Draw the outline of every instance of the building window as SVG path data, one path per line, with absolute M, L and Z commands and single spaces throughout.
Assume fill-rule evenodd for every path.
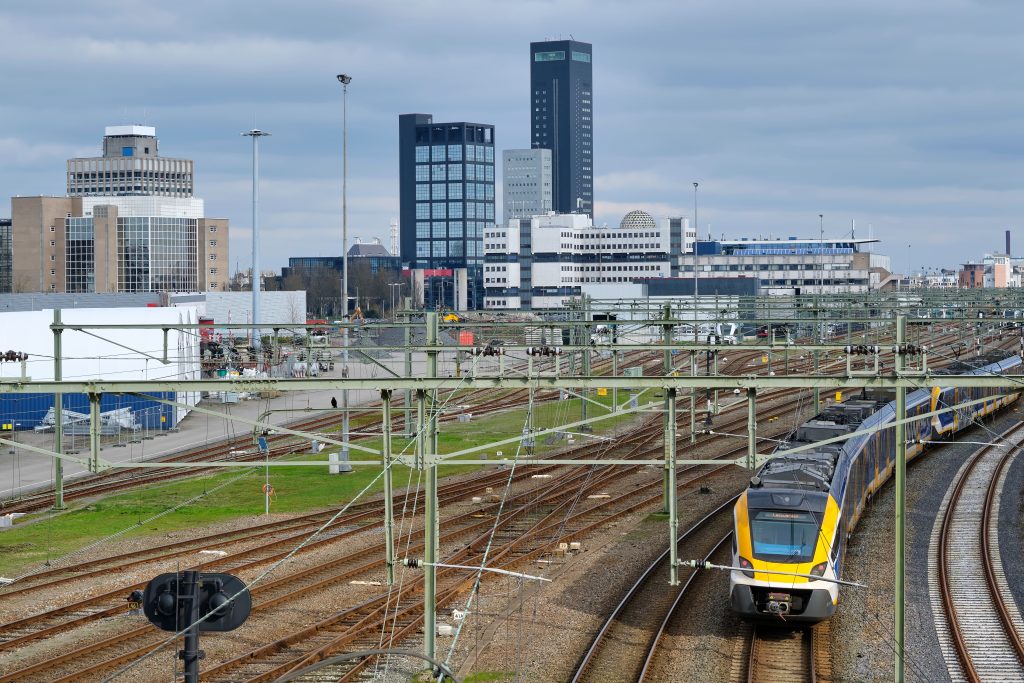
M 549 61 L 561 61 L 565 60 L 565 51 L 547 51 L 545 52 L 536 52 L 534 56 L 536 62 Z
M 50 255 L 50 257 L 49 257 L 51 262 L 54 261 L 55 261 L 55 255 Z
M 448 145 L 448 161 L 461 161 L 463 156 L 463 149 L 462 145 Z
M 416 200 L 423 201 L 430 199 L 430 186 L 427 184 L 417 184 L 415 192 Z
M 416 224 L 416 235 L 417 239 L 425 239 L 430 237 L 430 221 L 418 221 Z
M 434 200 L 442 200 L 446 199 L 446 186 L 439 183 L 432 185 L 432 194 L 431 198 Z
M 49 230 L 51 233 L 55 232 L 55 226 L 50 225 Z
M 430 161 L 430 148 L 427 146 L 417 146 L 415 149 L 415 161 L 418 163 L 424 163 Z
M 218 271 L 217 272 L 217 268 L 210 268 L 209 270 L 209 274 L 214 275 L 216 275 Z
M 445 181 L 445 164 L 431 164 L 431 180 L 436 181 Z
M 209 227 L 209 231 L 211 234 L 217 232 L 217 227 L 218 226 L 212 225 L 210 226 Z
M 212 261 L 216 261 L 217 259 L 217 254 L 214 253 L 209 255 L 209 260 Z
M 439 202 L 431 204 L 431 219 L 446 219 L 446 204 Z
M 462 172 L 462 164 L 448 164 L 448 180 L 453 181 L 457 181 L 462 180 L 463 175 Z
M 50 271 L 49 271 L 51 276 L 55 276 L 56 272 L 55 269 L 50 269 Z
M 421 182 L 430 181 L 430 167 L 426 165 L 417 166 L 415 172 L 415 177 L 416 181 Z
M 432 223 L 432 231 L 431 236 L 436 239 L 444 239 L 446 236 L 446 229 L 444 221 L 437 221 Z
M 430 203 L 417 203 L 416 208 L 416 219 L 430 219 Z
M 451 219 L 459 219 L 463 218 L 463 206 L 462 202 L 449 202 L 448 207 L 448 217 Z
M 470 144 L 465 146 L 465 161 L 471 162 L 476 160 L 475 146 Z
M 448 183 L 447 197 L 449 200 L 456 199 L 463 199 L 463 185 L 460 183 Z
M 56 286 L 53 282 L 49 285 L 49 289 L 52 291 L 56 290 Z
M 49 243 L 51 247 L 55 247 L 55 241 L 53 240 L 52 239 Z
M 216 247 L 217 245 L 217 240 L 210 240 L 209 242 L 209 246 L 212 247 Z

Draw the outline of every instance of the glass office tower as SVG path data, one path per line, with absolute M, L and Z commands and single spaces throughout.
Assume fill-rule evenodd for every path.
M 434 123 L 430 114 L 408 114 L 399 116 L 400 138 L 400 225 L 401 261 L 406 267 L 431 270 L 467 268 L 470 307 L 482 307 L 482 289 L 481 268 L 483 260 L 482 236 L 485 228 L 495 224 L 495 135 L 493 125 L 466 122 Z

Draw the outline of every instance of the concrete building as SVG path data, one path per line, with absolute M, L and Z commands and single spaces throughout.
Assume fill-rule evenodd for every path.
M 214 291 L 228 289 L 228 219 L 204 217 L 203 200 L 192 196 L 192 163 L 161 165 L 165 160 L 156 156 L 156 135 L 141 135 L 151 127 L 108 127 L 103 150 L 113 156 L 68 161 L 68 197 L 12 197 L 12 292 L 107 292 Z M 113 135 L 121 129 L 131 129 L 135 134 Z M 131 167 L 139 161 L 138 177 Z M 133 156 L 138 147 L 141 158 Z
M 407 114 L 399 116 L 399 141 L 401 260 L 404 266 L 413 269 L 468 269 L 470 308 L 477 308 L 482 298 L 480 287 L 483 258 L 482 233 L 495 222 L 495 134 L 493 125 L 474 123 L 434 123 L 431 114 Z M 433 306 L 443 302 L 433 300 L 434 292 L 432 288 L 427 294 L 427 306 Z M 453 305 L 452 300 L 445 300 L 444 305 Z
M 973 262 L 964 264 L 959 273 L 959 286 L 963 288 L 1004 288 L 1021 286 L 1021 276 L 1020 269 L 1013 263 L 1015 259 L 1006 254 L 986 254 L 980 262 Z
M 595 226 L 586 214 L 550 214 L 510 220 L 506 226 L 497 226 L 486 231 L 484 239 L 484 308 L 502 310 L 563 308 L 569 299 L 580 296 L 589 284 L 630 283 L 638 279 L 670 277 L 672 270 L 671 236 L 667 221 L 659 227 L 651 215 L 636 210 L 625 216 L 617 229 Z
M 103 142 L 103 154 L 99 157 L 78 158 L 67 160 L 67 195 L 75 196 L 143 195 L 173 197 L 192 197 L 194 187 L 193 160 L 159 157 L 156 129 L 149 126 L 123 125 L 106 127 Z
M 530 76 L 531 148 L 551 149 L 553 172 L 553 211 L 557 213 L 581 212 L 593 217 L 594 200 L 593 193 L 593 85 L 591 44 L 573 40 L 538 41 L 530 44 Z
M 553 203 L 552 184 L 552 152 L 548 149 L 514 149 L 503 151 L 503 224 L 514 218 L 527 218 L 532 216 L 545 214 L 552 210 Z

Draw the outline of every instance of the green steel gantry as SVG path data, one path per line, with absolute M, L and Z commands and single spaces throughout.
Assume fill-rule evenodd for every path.
M 626 413 L 664 412 L 664 456 L 653 460 L 516 458 L 518 464 L 616 465 L 641 463 L 664 468 L 664 504 L 669 520 L 672 586 L 678 584 L 676 470 L 678 463 L 718 464 L 722 461 L 688 460 L 677 457 L 677 395 L 688 390 L 691 394 L 691 444 L 696 434 L 695 405 L 698 390 L 738 390 L 747 401 L 747 453 L 734 464 L 755 469 L 769 456 L 757 453 L 756 403 L 759 392 L 784 388 L 829 389 L 896 388 L 897 415 L 905 414 L 906 391 L 933 386 L 1021 389 L 1020 377 L 935 375 L 927 364 L 928 342 L 936 337 L 935 325 L 956 327 L 960 346 L 948 353 L 960 354 L 994 336 L 1007 333 L 1006 321 L 1024 322 L 1024 296 L 1006 295 L 998 300 L 962 290 L 957 293 L 911 292 L 871 299 L 835 297 L 801 308 L 799 302 L 716 300 L 708 306 L 714 316 L 686 318 L 687 306 L 652 302 L 584 302 L 570 320 L 459 323 L 458 328 L 488 332 L 500 330 L 512 340 L 497 351 L 497 369 L 482 366 L 477 348 L 440 343 L 438 314 L 426 311 L 417 322 L 412 311 L 403 312 L 403 322 L 383 325 L 404 329 L 404 346 L 360 346 L 362 353 L 401 351 L 405 357 L 405 375 L 378 378 L 226 379 L 182 380 L 62 380 L 62 335 L 70 329 L 103 338 L 104 330 L 149 328 L 164 330 L 164 362 L 168 362 L 167 333 L 169 329 L 195 330 L 199 325 L 87 325 L 62 323 L 59 310 L 54 313 L 54 381 L 35 381 L 28 377 L 0 378 L 0 393 L 55 393 L 55 450 L 19 444 L 20 448 L 57 460 L 55 508 L 63 507 L 63 460 L 84 464 L 92 471 L 123 467 L 325 467 L 326 461 L 161 463 L 151 462 L 113 463 L 100 458 L 99 406 L 102 394 L 143 394 L 208 390 L 248 392 L 374 389 L 381 397 L 383 446 L 380 451 L 349 442 L 348 446 L 380 458 L 352 461 L 355 466 L 384 466 L 386 580 L 393 583 L 396 558 L 394 545 L 391 466 L 402 463 L 425 473 L 425 655 L 435 657 L 436 617 L 436 567 L 439 561 L 438 467 L 451 463 L 493 465 L 494 459 L 465 459 L 466 455 L 578 427 L 582 428 Z M 439 390 L 526 389 L 529 393 L 528 423 L 522 434 L 452 453 L 438 454 Z M 906 419 L 896 420 L 896 681 L 903 681 Z M 768 329 L 767 340 L 737 347 L 695 343 L 698 325 L 734 321 L 728 310 L 756 310 Z M 85 393 L 90 400 L 90 454 L 87 460 L 62 453 L 60 394 Z M 533 392 L 544 389 L 565 391 L 583 397 L 581 419 L 549 429 L 534 430 L 532 418 Z M 764 374 L 698 375 L 697 353 L 755 350 L 765 355 Z M 617 305 L 636 318 L 609 322 L 620 329 L 651 327 L 649 342 L 592 339 L 593 312 Z M 655 376 L 619 376 L 619 354 L 631 351 L 662 352 L 662 374 Z M 407 433 L 416 440 L 412 456 L 393 453 L 391 427 L 392 399 L 394 391 L 403 391 Z M 571 330 L 573 344 L 561 345 L 542 362 L 531 354 L 537 343 L 527 343 L 526 334 L 539 328 Z M 788 371 L 789 353 L 812 353 L 816 373 L 774 376 L 771 357 L 783 353 Z M 779 343 L 772 331 L 773 321 L 796 325 L 813 324 L 816 343 L 795 345 L 788 340 Z M 438 356 L 468 352 L 473 361 L 454 377 L 439 377 Z M 587 393 L 599 389 L 612 390 L 613 404 L 606 414 L 589 417 Z M 619 390 L 662 390 L 663 400 L 617 404 Z M 821 354 L 846 358 L 845 371 L 822 376 L 817 371 Z M 829 344 L 820 342 L 820 325 L 825 320 L 847 330 L 843 342 Z M 590 355 L 607 351 L 612 359 L 612 375 L 591 375 Z M 344 440 L 274 425 L 275 430 L 341 446 Z M 506 354 L 528 351 L 525 370 L 507 368 Z M 675 330 L 682 325 L 691 325 L 693 341 L 675 342 Z M 426 358 L 425 377 L 412 377 L 413 356 Z M 226 417 L 262 429 L 272 428 L 265 415 L 254 421 L 232 416 Z M 909 310 L 955 316 L 907 319 L 902 313 Z M 690 366 L 688 375 L 673 364 L 673 353 L 681 353 Z M 303 325 L 262 323 L 275 334 Z M 918 344 L 908 353 L 908 321 Z M 414 331 L 423 331 L 425 344 L 412 344 Z M 880 340 L 894 325 L 895 343 Z M 218 327 L 250 330 L 253 325 L 235 324 Z M 920 359 L 915 368 L 907 369 L 908 355 Z M 151 400 L 178 406 L 175 401 L 149 396 Z M 562 359 L 578 357 L 582 362 L 563 365 Z M 225 414 L 189 406 L 200 413 Z M 412 431 L 412 410 L 415 405 L 416 429 Z M 853 325 L 862 326 L 855 342 Z M 883 361 L 893 359 L 889 372 Z

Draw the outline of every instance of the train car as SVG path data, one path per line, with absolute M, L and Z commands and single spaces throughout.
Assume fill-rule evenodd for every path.
M 758 470 L 734 507 L 733 569 L 730 573 L 730 598 L 732 610 L 745 618 L 814 623 L 830 618 L 839 602 L 841 585 L 834 581 L 841 577 L 846 544 L 871 498 L 895 472 L 895 391 L 873 390 L 831 406 L 797 429 L 778 448 L 775 456 Z M 997 389 L 936 387 L 907 392 L 907 417 L 923 416 L 906 427 L 908 461 L 921 454 L 928 443 L 945 440 L 984 417 L 1017 400 L 1018 393 L 1003 394 Z M 1021 357 L 995 352 L 954 364 L 943 373 L 962 375 L 1021 374 Z M 846 439 L 788 455 L 785 451 L 856 432 L 864 432 Z M 988 400 L 924 418 L 927 413 L 990 396 Z

